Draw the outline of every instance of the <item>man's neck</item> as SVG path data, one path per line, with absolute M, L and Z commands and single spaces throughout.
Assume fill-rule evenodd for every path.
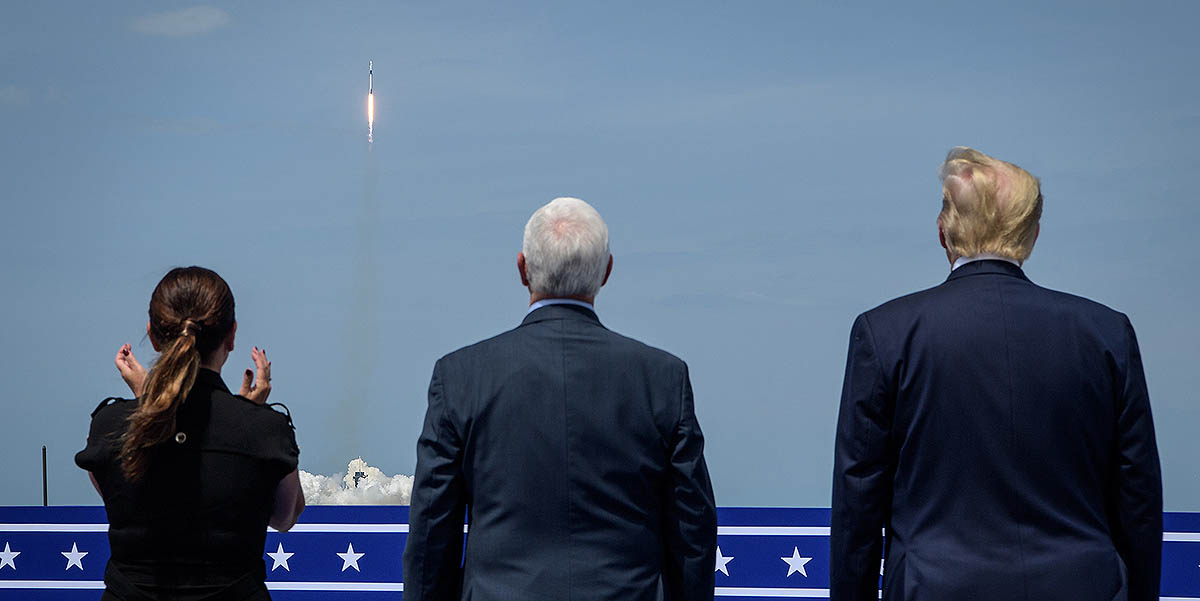
M 952 272 L 969 263 L 985 260 L 995 260 L 1008 262 L 1020 267 L 1022 263 L 1012 258 L 990 253 L 983 253 L 969 257 L 955 257 L 951 258 Z
M 559 299 L 579 301 L 590 305 L 594 305 L 594 296 L 552 296 L 539 293 L 531 293 L 529 303 L 531 305 L 544 300 L 555 300 Z
M 538 300 L 533 301 L 526 312 L 527 315 L 539 310 L 544 307 L 551 305 L 570 305 L 582 307 L 595 313 L 595 308 L 593 304 L 584 300 L 578 298 L 564 297 L 545 297 Z

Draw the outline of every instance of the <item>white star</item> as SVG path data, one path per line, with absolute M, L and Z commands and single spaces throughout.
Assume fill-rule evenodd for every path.
M 289 558 L 293 556 L 294 552 L 285 552 L 281 542 L 279 543 L 277 551 L 272 553 L 266 553 L 273 560 L 274 564 L 271 569 L 271 572 L 278 568 L 281 567 L 290 572 L 290 568 L 288 564 Z
M 727 576 L 729 576 L 727 565 L 734 557 L 730 556 L 726 557 L 722 555 L 720 547 L 718 545 L 716 556 L 716 566 L 714 572 L 719 571 L 723 573 Z
M 14 560 L 21 552 L 11 550 L 8 542 L 5 542 L 4 552 L 0 552 L 0 569 L 2 569 L 6 566 L 10 567 L 15 571 L 15 565 Z
M 81 559 L 89 553 L 79 551 L 75 542 L 74 541 L 70 552 L 65 551 L 60 553 L 67 559 L 66 571 L 73 567 L 78 567 L 82 572 L 83 568 Z
M 793 557 L 782 557 L 780 559 L 788 563 L 789 568 L 786 576 L 789 577 L 794 573 L 798 572 L 807 578 L 805 565 L 813 559 L 810 557 L 801 557 L 798 551 L 798 547 L 794 547 Z
M 343 560 L 342 572 L 346 570 L 350 567 L 352 567 L 357 571 L 361 572 L 361 571 L 358 565 L 358 560 L 363 557 L 366 553 L 356 553 L 353 548 L 352 543 L 349 542 L 347 552 L 335 554 Z

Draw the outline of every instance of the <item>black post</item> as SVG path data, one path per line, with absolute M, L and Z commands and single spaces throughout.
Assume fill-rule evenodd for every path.
M 47 470 L 47 450 L 45 444 L 42 447 L 42 488 L 43 506 L 48 506 Z

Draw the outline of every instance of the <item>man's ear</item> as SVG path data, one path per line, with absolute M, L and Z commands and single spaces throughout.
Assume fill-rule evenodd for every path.
M 527 272 L 526 259 L 524 253 L 522 251 L 518 253 L 517 261 L 517 265 L 522 285 L 528 288 L 530 284 L 528 279 Z
M 601 284 L 603 287 L 607 282 L 611 274 L 613 267 L 613 256 L 610 254 L 605 274 Z
M 937 222 L 939 239 L 940 244 L 943 249 L 949 250 L 947 245 L 945 233 L 940 218 Z

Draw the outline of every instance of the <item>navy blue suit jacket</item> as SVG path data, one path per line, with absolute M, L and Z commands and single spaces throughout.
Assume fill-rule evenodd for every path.
M 652 601 L 662 594 L 667 601 L 713 599 L 716 538 L 716 512 L 686 364 L 678 358 L 607 330 L 591 311 L 575 305 L 550 305 L 531 312 L 517 329 L 442 357 L 434 367 L 424 428 L 420 437 L 404 565 L 405 601 L 581 600 Z M 463 550 L 463 509 L 468 513 L 469 533 Z
M 876 600 L 882 544 L 886 546 L 884 600 L 1008 600 L 1105 601 L 1116 598 L 1145 601 L 1159 598 L 1162 528 L 1161 477 L 1147 390 L 1134 330 L 1126 316 L 1094 302 L 1034 285 L 1017 266 L 1001 261 L 977 261 L 958 268 L 938 287 L 891 301 L 860 316 L 853 325 L 837 430 L 831 534 L 831 600 Z

